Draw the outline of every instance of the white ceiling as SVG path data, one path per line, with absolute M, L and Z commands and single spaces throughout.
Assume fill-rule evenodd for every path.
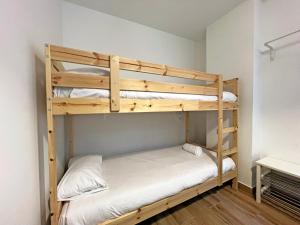
M 66 0 L 75 3 L 85 7 L 99 11 L 145 25 L 190 39 L 195 40 L 199 40 L 203 38 L 205 34 L 205 28 L 244 0 Z

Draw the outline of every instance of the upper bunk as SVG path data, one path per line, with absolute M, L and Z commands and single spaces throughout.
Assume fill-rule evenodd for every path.
M 46 45 L 46 76 L 47 96 L 48 104 L 51 108 L 53 115 L 84 114 L 115 113 L 150 112 L 198 111 L 223 110 L 232 110 L 238 108 L 238 78 L 224 82 L 221 75 L 212 74 L 196 71 L 176 68 L 164 65 L 150 63 L 138 60 L 134 60 L 114 55 L 110 55 L 51 45 Z M 167 77 L 181 78 L 201 82 L 201 84 L 174 83 L 157 81 L 142 79 L 130 79 L 122 76 L 121 71 L 130 71 Z M 102 68 L 108 68 L 108 74 L 95 74 L 87 72 L 79 72 L 65 69 L 62 63 L 69 63 Z M 60 95 L 58 89 L 64 87 L 78 94 L 72 95 Z M 225 97 L 223 101 L 223 93 Z

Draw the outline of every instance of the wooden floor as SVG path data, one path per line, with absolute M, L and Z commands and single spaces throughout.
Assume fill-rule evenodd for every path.
M 300 225 L 300 222 L 270 206 L 265 204 L 257 204 L 252 196 L 242 191 L 237 192 L 231 189 L 230 186 L 225 186 L 211 191 L 184 203 L 141 223 L 140 225 L 275 225 Z

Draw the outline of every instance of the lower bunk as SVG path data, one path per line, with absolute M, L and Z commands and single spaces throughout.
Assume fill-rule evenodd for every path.
M 217 181 L 218 169 L 216 163 L 216 153 L 203 149 L 202 154 L 195 155 L 183 150 L 181 145 L 168 148 L 121 155 L 104 159 L 102 163 L 102 174 L 108 186 L 106 190 L 88 195 L 81 198 L 65 202 L 62 209 L 59 221 L 59 225 L 92 225 L 132 224 L 136 224 L 148 218 L 183 202 L 208 190 L 217 186 Z M 223 160 L 223 182 L 230 180 L 237 176 L 235 162 L 230 158 L 226 156 Z

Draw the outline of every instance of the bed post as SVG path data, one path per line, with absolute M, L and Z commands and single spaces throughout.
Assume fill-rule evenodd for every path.
M 118 112 L 120 109 L 120 86 L 119 77 L 120 69 L 119 60 L 119 56 L 115 56 L 114 55 L 110 56 L 110 107 L 112 112 Z
M 223 82 L 223 87 L 225 91 L 230 91 L 237 96 L 237 105 L 230 110 L 232 114 L 231 123 L 232 121 L 232 127 L 227 128 L 227 132 L 224 133 L 232 133 L 231 143 L 231 147 L 229 150 L 231 153 L 226 155 L 232 158 L 236 166 L 236 173 L 233 179 L 232 180 L 232 188 L 236 190 L 238 190 L 238 118 L 239 110 L 238 103 L 239 89 L 238 78 L 234 78 L 234 79 L 227 80 Z M 229 151 L 228 150 L 224 150 L 227 151 Z
M 232 146 L 236 148 L 236 153 L 232 155 L 232 158 L 236 165 L 236 169 L 238 172 L 238 121 L 239 107 L 238 107 L 232 111 L 232 119 L 233 127 L 236 127 L 236 132 L 233 132 L 232 137 Z M 234 81 L 232 91 L 239 99 L 239 92 L 238 79 L 237 77 Z M 238 174 L 236 174 L 236 176 L 232 181 L 232 188 L 236 190 L 238 190 Z M 237 101 L 239 100 L 238 98 Z
M 55 138 L 54 119 L 52 109 L 52 81 L 51 79 L 52 67 L 50 51 L 50 46 L 46 44 L 45 52 L 46 57 L 45 61 L 46 71 L 46 85 L 47 111 L 48 143 L 48 153 L 49 175 L 49 180 L 50 188 L 49 186 L 50 198 L 50 213 L 51 225 L 57 225 L 58 223 L 59 213 L 61 204 L 58 203 L 57 198 L 57 172 L 56 157 Z
M 188 143 L 189 143 L 190 139 L 189 141 L 189 112 L 184 112 L 185 116 L 185 142 Z
M 218 81 L 218 137 L 217 156 L 218 175 L 218 185 L 221 186 L 223 182 L 222 181 L 222 173 L 223 149 L 223 79 L 222 75 L 219 75 L 218 79 L 217 83 Z

